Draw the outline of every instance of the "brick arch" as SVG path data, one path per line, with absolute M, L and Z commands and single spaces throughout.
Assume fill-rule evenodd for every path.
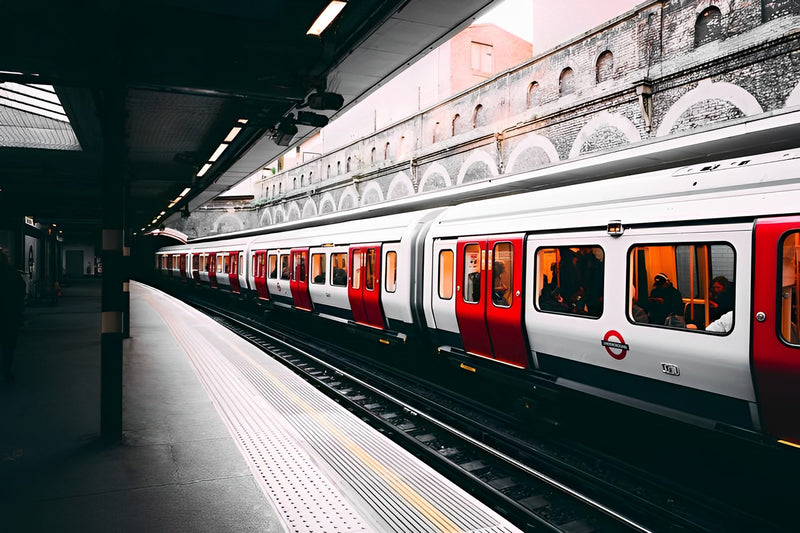
M 286 212 L 286 221 L 297 221 L 301 219 L 301 212 L 297 202 L 292 202 L 289 206 Z
M 228 233 L 242 230 L 244 229 L 244 225 L 241 219 L 235 215 L 231 214 L 224 214 L 218 217 L 214 223 L 213 230 L 214 233 Z
M 269 209 L 265 209 L 261 216 L 259 220 L 259 227 L 267 227 L 273 224 L 272 216 Z
M 800 84 L 798 84 L 792 91 L 786 100 L 785 107 L 789 107 L 793 106 L 800 105 Z
M 303 206 L 301 218 L 304 219 L 316 217 L 318 213 L 316 204 L 313 199 L 309 198 Z
M 749 116 L 763 113 L 763 109 L 754 96 L 739 86 L 726 82 L 712 82 L 708 79 L 700 82 L 696 88 L 691 90 L 681 97 L 669 110 L 665 115 L 655 135 L 659 137 L 670 134 L 682 115 L 692 106 L 701 102 L 712 100 L 719 100 L 727 102 L 741 111 L 744 115 Z
M 521 164 L 527 152 L 542 153 L 550 160 L 542 164 L 558 162 L 560 158 L 556 149 L 552 142 L 547 138 L 541 135 L 532 135 L 527 137 L 515 147 L 508 159 L 506 167 L 506 173 L 528 170 L 531 168 L 516 168 Z
M 418 187 L 418 192 L 424 192 L 444 189 L 448 188 L 452 185 L 452 181 L 446 168 L 439 163 L 432 163 L 423 175 Z M 438 186 L 439 181 L 443 182 L 443 187 Z
M 458 185 L 475 181 L 481 181 L 488 178 L 497 177 L 499 173 L 497 169 L 497 165 L 494 158 L 482 150 L 478 150 L 470 154 L 470 155 L 462 165 L 456 181 Z M 474 179 L 469 179 L 465 182 L 464 180 L 470 176 L 470 171 L 480 168 L 480 166 L 486 166 L 488 170 L 487 176 Z
M 326 214 L 333 213 L 337 211 L 337 205 L 335 199 L 331 193 L 325 193 L 320 201 L 318 213 L 323 215 Z
M 274 224 L 280 224 L 287 221 L 286 212 L 282 204 L 274 208 L 273 214 L 273 218 Z
M 388 189 L 386 197 L 387 200 L 395 200 L 413 196 L 415 192 L 413 184 L 410 178 L 404 172 L 400 172 L 392 181 Z
M 641 141 L 641 137 L 635 125 L 627 118 L 619 114 L 613 114 L 607 111 L 602 111 L 593 117 L 579 132 L 573 145 L 569 155 L 570 160 L 580 156 L 585 146 L 589 143 L 593 136 L 605 130 L 610 130 L 615 132 L 630 143 Z
M 339 200 L 338 205 L 337 211 L 342 211 L 355 208 L 359 205 L 357 193 L 353 186 L 349 186 L 343 193 Z
M 381 189 L 379 184 L 373 181 L 367 184 L 361 195 L 361 206 L 365 206 L 382 202 L 385 200 L 383 192 Z

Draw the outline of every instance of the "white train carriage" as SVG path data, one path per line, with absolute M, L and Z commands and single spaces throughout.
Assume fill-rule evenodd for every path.
M 562 386 L 703 425 L 723 425 L 757 431 L 800 442 L 800 341 L 797 336 L 800 292 L 800 153 L 780 153 L 539 191 L 460 205 L 443 212 L 432 226 L 425 244 L 425 316 L 440 350 L 472 372 L 484 360 L 527 369 L 529 374 Z M 718 285 L 726 285 L 726 304 L 717 295 Z
M 189 270 L 190 278 L 202 284 L 206 284 L 214 289 L 220 289 L 237 294 L 246 293 L 250 287 L 248 283 L 246 269 L 247 265 L 246 252 L 250 238 L 232 238 L 218 241 L 214 241 L 189 245 Z
M 156 256 L 156 270 L 166 277 L 183 278 L 185 281 L 190 275 L 188 268 L 187 249 L 186 245 L 175 245 L 177 246 L 164 247 L 157 251 Z
M 419 278 L 422 260 L 419 253 L 424 232 L 440 209 L 390 215 L 379 219 L 351 221 L 266 234 L 256 237 L 250 242 L 248 252 L 253 267 L 248 281 L 258 299 L 271 301 L 275 305 L 314 312 L 322 317 L 342 322 L 350 322 L 382 331 L 389 336 L 404 336 L 414 323 Z

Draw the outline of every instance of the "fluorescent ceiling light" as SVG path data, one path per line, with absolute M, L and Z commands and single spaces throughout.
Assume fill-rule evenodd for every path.
M 307 32 L 307 35 L 315 35 L 319 36 L 332 22 L 338 15 L 347 3 L 343 1 L 333 0 L 328 5 L 314 22 Z
M 228 146 L 229 145 L 225 143 L 221 143 L 209 159 L 209 162 L 215 162 L 220 156 Z
M 211 163 L 206 163 L 196 175 L 197 177 L 201 177 L 205 175 L 212 165 Z
M 233 127 L 226 138 L 225 137 L 224 142 L 231 143 L 234 139 L 242 129 L 241 127 Z
M 188 187 L 184 189 L 179 196 L 182 197 L 183 197 L 190 192 L 191 188 Z

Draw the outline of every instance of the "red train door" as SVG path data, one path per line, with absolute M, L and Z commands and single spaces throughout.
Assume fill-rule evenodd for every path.
M 241 287 L 239 281 L 239 252 L 234 251 L 230 253 L 230 258 L 229 281 L 232 292 L 236 294 L 241 294 Z
M 464 347 L 467 352 L 492 358 L 492 348 L 486 321 L 486 271 L 487 239 L 483 237 L 460 239 L 457 246 L 456 316 Z
M 348 288 L 348 295 L 355 322 L 382 329 L 385 327 L 385 318 L 381 307 L 380 294 L 380 278 L 379 280 L 381 248 L 381 244 L 368 244 L 351 247 L 349 252 L 350 284 Z
M 527 367 L 528 353 L 525 340 L 522 317 L 523 309 L 522 289 L 523 277 L 523 235 L 512 235 L 489 238 L 487 245 L 487 260 L 485 282 L 485 293 L 490 296 L 485 299 L 487 326 L 494 356 L 498 360 L 517 366 Z
M 471 353 L 494 358 L 507 363 L 523 367 L 527 366 L 527 352 L 522 321 L 523 235 L 505 236 L 464 238 L 458 241 L 457 254 L 456 316 L 465 350 Z
M 302 249 L 291 249 L 292 277 L 290 281 L 290 287 L 295 307 L 311 311 L 312 307 L 308 286 L 308 248 Z
M 187 275 L 186 268 L 186 264 L 187 254 L 180 254 L 179 265 L 181 279 L 186 280 Z
M 212 252 L 213 253 L 209 253 L 208 264 L 208 268 L 209 280 L 211 288 L 217 289 L 218 287 L 216 276 L 216 253 Z
M 257 297 L 260 299 L 269 300 L 269 294 L 266 282 L 266 277 L 267 251 L 256 251 L 253 256 L 253 274 Z
M 765 432 L 780 439 L 788 439 L 800 445 L 800 418 L 797 413 L 800 405 L 800 340 L 798 336 L 800 304 L 800 217 L 783 217 L 757 221 L 755 228 L 753 307 L 752 328 L 753 333 L 752 362 L 762 424 Z

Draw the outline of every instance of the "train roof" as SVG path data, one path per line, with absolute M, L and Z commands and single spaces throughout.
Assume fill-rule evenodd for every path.
M 757 216 L 796 213 L 800 208 L 800 150 L 778 152 L 616 178 L 572 185 L 465 203 L 448 209 L 440 215 L 431 228 L 433 238 L 486 234 L 497 234 L 535 230 L 548 231 L 558 229 L 603 227 L 612 220 L 621 220 L 624 225 Z

